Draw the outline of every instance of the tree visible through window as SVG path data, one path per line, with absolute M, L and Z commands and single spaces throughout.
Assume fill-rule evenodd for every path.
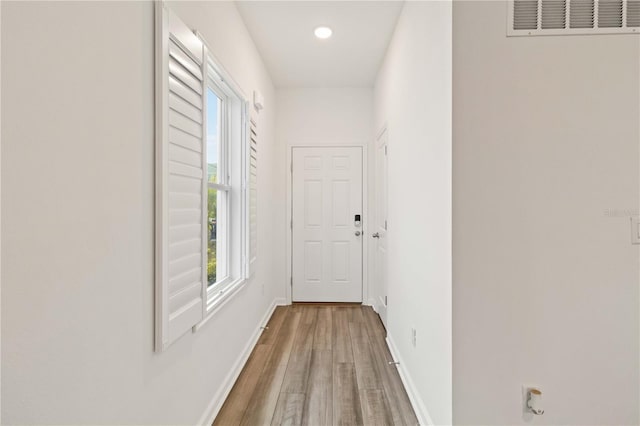
M 207 211 L 208 231 L 207 235 L 208 251 L 207 274 L 209 287 L 225 276 L 225 265 L 221 262 L 219 250 L 225 250 L 225 243 L 224 238 L 226 234 L 224 227 L 226 227 L 224 211 L 226 192 L 224 179 L 220 179 L 219 175 L 220 171 L 219 166 L 224 151 L 222 117 L 223 106 L 222 100 L 210 87 L 207 92 L 207 158 L 208 206 Z

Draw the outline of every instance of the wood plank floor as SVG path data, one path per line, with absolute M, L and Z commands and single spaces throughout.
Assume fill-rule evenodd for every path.
M 294 304 L 276 309 L 215 421 L 214 426 L 255 425 L 305 425 L 314 426 L 339 425 L 418 425 L 417 420 L 395 366 L 388 364 L 392 359 L 385 341 L 385 331 L 377 315 L 370 307 L 355 305 Z

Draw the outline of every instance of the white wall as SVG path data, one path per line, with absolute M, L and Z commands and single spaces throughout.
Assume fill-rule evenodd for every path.
M 265 96 L 266 108 L 260 115 L 259 265 L 254 280 L 197 333 L 185 335 L 163 354 L 153 353 L 153 193 L 154 189 L 153 50 L 153 3 L 147 2 L 2 3 L 2 198 L 2 420 L 9 424 L 124 424 L 190 424 L 201 420 L 273 299 L 285 296 L 278 284 L 283 279 L 273 267 L 275 211 L 268 210 L 269 194 L 279 182 L 268 171 L 274 168 L 275 91 L 233 3 L 219 2 L 173 4 L 187 24 L 202 31 L 215 53 L 248 95 L 257 87 Z
M 277 137 L 280 144 L 291 145 L 299 144 L 360 145 L 367 145 L 372 137 L 372 125 L 373 114 L 372 107 L 373 92 L 371 88 L 321 88 L 295 89 L 277 88 Z
M 639 362 L 638 247 L 630 244 L 629 216 L 638 213 L 639 199 L 640 82 L 640 39 L 635 35 L 505 38 L 506 2 L 454 2 L 454 420 L 456 424 L 523 424 L 521 384 L 541 385 L 546 413 L 532 424 L 639 424 Z
M 0 245 L 0 337 L 1 335 L 1 286 L 1 279 L 2 275 L 1 270 L 1 243 Z M 0 212 L 2 211 L 1 206 L 1 150 L 1 131 L 0 133 Z M 0 387 L 0 425 L 2 423 L 1 386 Z M 1 26 L 1 21 L 2 23 L 1 14 L 2 6 L 0 2 L 0 47 L 1 45 L 1 33 L 2 35 Z M 2 128 L 1 121 L 1 101 L 0 104 L 0 129 Z M 0 82 L 1 80 L 1 56 L 0 52 Z M 1 240 L 1 213 L 0 215 L 0 242 Z M 0 366 L 1 364 L 1 337 L 0 339 Z M 0 85 L 0 101 L 1 99 L 1 83 Z M 1 382 L 1 369 L 0 367 L 0 384 Z
M 414 397 L 414 405 L 423 421 L 432 421 L 437 424 L 451 423 L 451 144 L 451 2 L 406 2 L 375 85 L 375 128 L 377 133 L 387 122 L 388 136 L 388 281 L 388 337 L 401 363 L 400 369 L 408 380 L 410 394 Z M 417 329 L 417 344 L 415 348 L 411 344 L 411 327 Z
M 373 90 L 369 88 L 277 88 L 277 115 L 276 136 L 279 148 L 279 155 L 282 160 L 280 169 L 284 200 L 290 187 L 287 180 L 290 168 L 286 163 L 291 146 L 299 145 L 314 146 L 363 146 L 363 154 L 368 160 L 368 165 L 372 164 L 371 152 L 366 149 L 372 139 L 373 119 Z M 290 218 L 290 210 L 287 206 L 287 201 L 282 201 L 282 233 L 286 235 Z M 290 253 L 286 253 L 288 258 L 282 258 L 282 264 L 287 277 L 290 277 Z M 368 299 L 367 272 L 363 273 L 363 295 L 365 304 Z M 373 211 L 369 208 L 363 215 L 365 233 L 368 228 L 367 216 Z M 363 202 L 368 206 L 372 198 L 365 195 Z M 367 255 L 368 246 L 365 246 L 363 256 Z M 368 170 L 365 166 L 364 174 L 368 174 Z M 365 193 L 369 189 L 365 183 Z

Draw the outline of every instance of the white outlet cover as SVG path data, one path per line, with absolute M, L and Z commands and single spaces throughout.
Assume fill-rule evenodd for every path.
M 527 401 L 528 393 L 530 389 L 537 389 L 541 391 L 544 397 L 544 393 L 541 387 L 535 384 L 523 384 L 521 390 L 522 412 L 524 420 L 529 421 L 535 416 L 529 409 L 527 405 Z

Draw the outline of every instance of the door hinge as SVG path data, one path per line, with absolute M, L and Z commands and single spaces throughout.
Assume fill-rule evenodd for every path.
M 290 166 L 290 172 L 293 173 L 293 163 L 291 163 Z
M 386 144 L 384 150 L 385 151 L 385 155 L 388 155 L 388 147 Z
M 386 231 L 388 229 L 387 220 L 384 221 L 384 227 Z
M 293 222 L 291 219 L 290 224 L 290 228 L 292 231 L 293 227 Z
M 293 277 L 291 277 L 290 282 L 290 286 L 293 287 Z
M 385 305 L 386 307 L 388 303 L 387 300 L 387 296 L 385 296 Z

